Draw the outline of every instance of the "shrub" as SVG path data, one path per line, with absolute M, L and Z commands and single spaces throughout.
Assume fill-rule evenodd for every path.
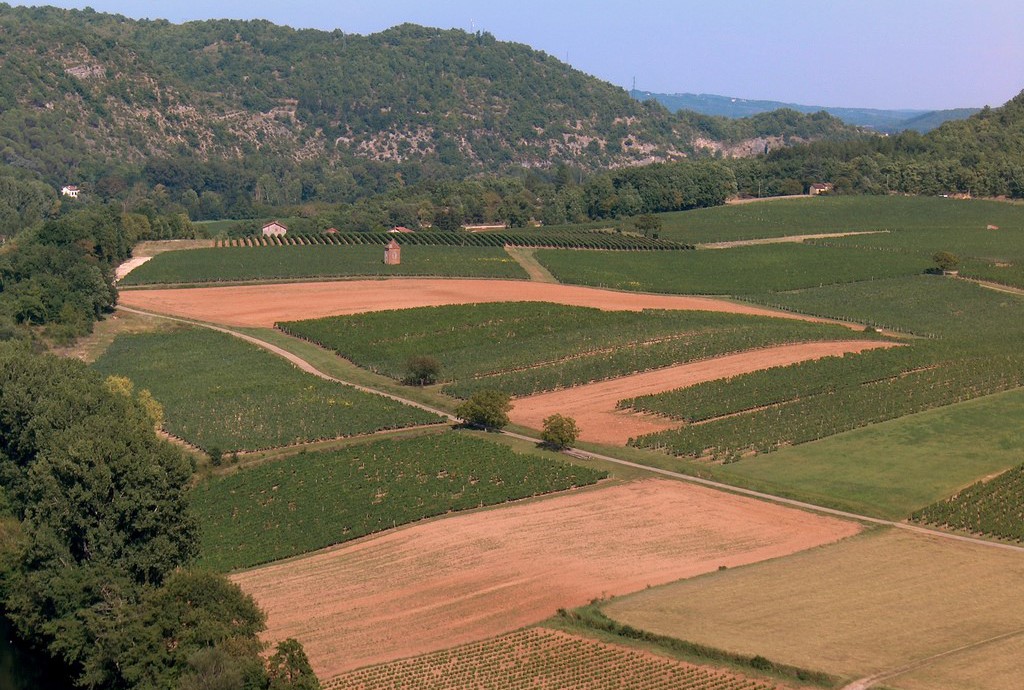
M 939 251 L 934 254 L 932 258 L 938 270 L 944 272 L 955 270 L 959 263 L 959 258 L 954 254 L 947 251 Z
M 405 380 L 406 384 L 421 386 L 431 385 L 436 382 L 441 368 L 440 362 L 435 357 L 424 355 L 412 355 L 407 361 L 408 375 Z

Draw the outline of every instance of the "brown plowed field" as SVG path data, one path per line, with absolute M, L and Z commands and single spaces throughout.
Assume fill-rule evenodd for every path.
M 828 356 L 857 352 L 880 347 L 891 347 L 895 343 L 876 341 L 829 341 L 778 346 L 684 364 L 581 386 L 521 398 L 514 401 L 510 417 L 513 422 L 536 429 L 542 428 L 544 418 L 557 413 L 570 415 L 575 419 L 580 431 L 580 440 L 624 446 L 630 438 L 678 427 L 680 422 L 657 416 L 616 409 L 619 400 L 643 395 L 659 393 L 700 383 L 750 372 Z
M 668 309 L 673 310 L 699 310 L 772 316 L 792 319 L 822 321 L 804 316 L 712 298 L 631 293 L 576 286 L 519 281 L 455 279 L 392 279 L 388 280 L 366 280 L 149 290 L 128 290 L 120 292 L 119 303 L 135 308 L 234 326 L 271 327 L 278 321 L 309 319 L 337 315 L 427 306 L 508 301 L 539 301 L 612 310 Z
M 598 597 L 621 594 L 711 571 L 778 557 L 850 536 L 860 531 L 856 524 L 664 479 L 648 480 L 566 494 L 418 524 L 297 559 L 233 575 L 268 614 L 268 642 L 293 637 L 302 642 L 317 674 L 326 679 L 352 669 L 493 637 L 551 616 L 561 607 L 576 607 Z

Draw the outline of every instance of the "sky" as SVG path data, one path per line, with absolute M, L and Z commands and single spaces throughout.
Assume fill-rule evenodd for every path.
M 47 3 L 21 2 L 116 13 L 135 18 L 161 18 L 176 22 L 210 18 L 263 19 L 297 28 L 338 29 L 348 33 L 369 34 L 406 22 L 436 27 L 488 31 L 498 39 L 524 43 L 618 86 L 662 93 L 702 93 L 812 105 L 922 110 L 1000 105 L 1024 90 L 1024 3 L 1020 0 L 641 0 L 526 0 L 508 1 L 432 0 L 319 1 L 315 0 L 89 0 L 85 2 L 56 0 Z

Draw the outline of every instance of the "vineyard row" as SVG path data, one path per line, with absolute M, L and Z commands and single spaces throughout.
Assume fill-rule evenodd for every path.
M 461 232 L 431 232 L 418 233 L 377 233 L 364 232 L 289 234 L 281 236 L 251 236 L 240 238 L 216 240 L 216 247 L 262 247 L 285 246 L 372 245 L 383 246 L 394 240 L 404 246 L 455 246 L 500 247 L 504 246 L 575 249 L 629 250 L 676 250 L 693 249 L 693 246 L 671 241 L 627 235 L 587 232 L 524 232 L 520 233 L 504 232 L 471 233 Z

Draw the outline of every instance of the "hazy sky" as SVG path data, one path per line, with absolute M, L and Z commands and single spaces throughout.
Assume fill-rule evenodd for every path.
M 525 43 L 617 85 L 629 88 L 635 76 L 638 89 L 659 92 L 693 92 L 801 103 L 809 105 L 923 109 L 999 105 L 1024 90 L 1024 2 L 1017 0 L 770 0 L 631 1 L 531 0 L 475 2 L 468 0 L 376 0 L 372 2 L 299 0 L 89 0 L 85 2 L 58 0 L 50 3 L 22 2 L 119 13 L 131 17 L 165 18 L 174 22 L 211 18 L 261 18 L 299 28 L 336 29 L 365 35 L 404 22 L 447 28 L 489 31 L 499 39 Z

